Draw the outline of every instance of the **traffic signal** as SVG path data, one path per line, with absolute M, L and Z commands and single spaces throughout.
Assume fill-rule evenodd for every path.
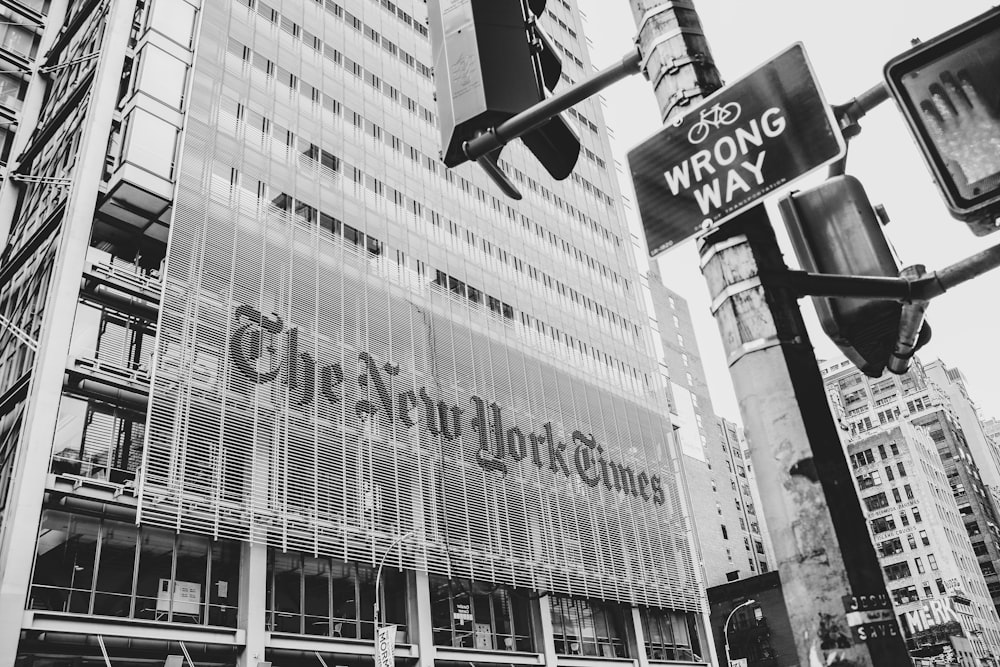
M 890 93 L 895 99 L 936 180 L 952 216 L 966 222 L 977 236 L 998 230 L 996 220 L 1000 211 L 1000 82 L 995 75 L 1000 67 L 1000 8 L 995 8 L 892 59 L 886 64 L 884 74 Z
M 787 228 L 799 263 L 805 271 L 826 274 L 892 277 L 900 276 L 897 263 L 861 183 L 852 176 L 837 176 L 810 190 L 793 193 L 779 200 L 779 210 Z M 880 377 L 888 364 L 893 372 L 905 372 L 907 359 L 901 364 L 892 359 L 900 333 L 902 304 L 896 301 L 840 297 L 813 297 L 814 305 L 824 331 L 856 367 L 871 377 Z M 910 354 L 929 340 L 930 327 L 924 322 L 918 338 Z
M 545 99 L 546 91 L 551 91 L 561 76 L 562 64 L 552 43 L 540 28 L 536 18 L 544 9 L 546 0 L 429 0 L 428 5 L 438 111 L 442 137 L 442 158 L 446 166 L 454 167 L 468 160 L 463 147 L 466 142 Z M 564 179 L 571 174 L 580 153 L 580 141 L 570 124 L 560 115 L 556 115 L 520 138 L 555 179 Z M 499 153 L 498 149 L 487 157 L 495 163 Z

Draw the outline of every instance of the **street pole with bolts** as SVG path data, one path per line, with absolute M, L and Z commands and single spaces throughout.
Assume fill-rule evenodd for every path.
M 835 664 L 845 667 L 903 666 L 912 664 L 891 608 L 882 573 L 835 424 L 829 410 L 822 378 L 794 293 L 772 278 L 787 271 L 766 210 L 758 203 L 698 241 L 701 264 L 720 331 L 762 495 L 762 508 L 774 540 L 776 560 L 800 664 Z M 698 101 L 723 86 L 692 0 L 630 0 L 646 77 L 652 84 L 664 123 L 672 121 Z M 867 624 L 868 613 L 880 622 Z

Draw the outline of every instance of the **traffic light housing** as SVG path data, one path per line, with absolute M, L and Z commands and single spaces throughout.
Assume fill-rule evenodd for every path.
M 796 255 L 803 269 L 813 273 L 864 276 L 899 277 L 898 265 L 861 183 L 852 176 L 837 176 L 812 189 L 793 193 L 779 200 L 779 210 L 787 228 Z M 857 368 L 873 378 L 882 375 L 899 339 L 902 304 L 896 301 L 840 297 L 812 297 L 823 330 Z M 930 339 L 930 326 L 924 322 L 916 345 L 917 349 Z
M 465 143 L 545 99 L 546 92 L 553 89 L 561 75 L 561 61 L 552 43 L 538 25 L 536 18 L 544 9 L 546 0 L 428 0 L 429 18 L 437 102 L 442 142 L 442 161 L 450 168 L 469 160 L 464 150 Z M 570 124 L 560 115 L 555 115 L 539 127 L 523 135 L 521 139 L 551 175 L 559 180 L 569 177 L 580 154 L 580 141 Z M 495 163 L 500 150 L 487 156 Z
M 1000 81 L 996 78 L 1000 67 L 1000 8 L 996 8 L 915 47 L 889 61 L 884 70 L 887 85 L 935 178 L 952 216 L 966 222 L 977 236 L 998 230 L 996 222 L 1000 209 Z

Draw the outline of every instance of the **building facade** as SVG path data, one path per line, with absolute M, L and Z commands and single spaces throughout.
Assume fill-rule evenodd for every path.
M 784 598 L 780 577 L 777 569 L 755 576 L 709 587 L 708 592 L 712 625 L 718 655 L 725 655 L 727 641 L 732 661 L 745 660 L 746 667 L 800 667 L 794 635 Z
M 11 20 L 21 30 L 2 54 L 19 67 L 8 86 L 9 168 L 0 193 L 0 316 L 0 664 L 52 665 L 177 660 L 216 665 L 372 664 L 374 631 L 380 622 L 394 625 L 397 660 L 407 664 L 707 663 L 712 659 L 703 582 L 696 566 L 673 426 L 650 337 L 637 269 L 599 103 L 582 102 L 572 114 L 584 145 L 572 179 L 555 184 L 519 146 L 505 150 L 502 165 L 526 197 L 508 202 L 471 165 L 448 171 L 440 164 L 426 3 L 382 0 L 60 0 L 47 4 L 10 0 Z M 592 71 L 576 3 L 560 0 L 549 4 L 542 20 L 562 52 L 566 83 Z
M 950 635 L 968 638 L 979 658 L 995 662 L 1000 659 L 1000 633 L 990 567 L 985 566 L 987 549 L 976 545 L 977 539 L 993 509 L 987 495 L 966 492 L 963 480 L 980 479 L 945 396 L 927 377 L 917 359 L 906 375 L 867 378 L 848 361 L 838 360 L 821 366 L 828 394 L 842 427 L 843 439 L 892 601 L 913 651 L 949 644 Z M 924 622 L 915 609 L 922 609 L 928 600 L 951 609 L 947 622 Z
M 1000 505 L 1000 446 L 988 432 L 986 424 L 981 419 L 979 410 L 968 387 L 968 382 L 960 369 L 948 366 L 940 360 L 935 360 L 923 366 L 929 380 L 946 396 L 964 436 L 966 445 L 976 463 L 976 469 L 979 475 L 978 479 L 993 505 L 995 515 Z
M 711 586 L 768 571 L 771 549 L 763 514 L 759 510 L 759 494 L 753 477 L 746 443 L 738 425 L 715 414 L 687 300 L 663 284 L 655 270 L 649 274 L 652 309 L 656 316 L 663 357 L 662 364 L 670 381 L 672 420 L 678 430 L 685 482 L 691 498 L 701 499 L 692 505 L 692 514 L 700 557 L 707 585 Z

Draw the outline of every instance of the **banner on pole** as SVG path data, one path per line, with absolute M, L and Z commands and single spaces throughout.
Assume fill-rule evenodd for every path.
M 396 625 L 389 625 L 377 629 L 375 652 L 375 667 L 394 667 L 394 644 L 397 627 Z

